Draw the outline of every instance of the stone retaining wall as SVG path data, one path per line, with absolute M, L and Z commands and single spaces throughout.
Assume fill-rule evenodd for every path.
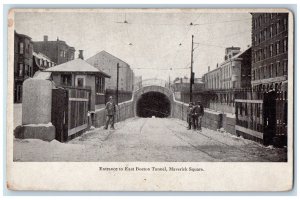
M 119 104 L 116 108 L 115 122 L 117 122 L 122 121 L 135 116 L 134 109 L 134 102 L 135 101 L 131 100 Z M 105 125 L 106 119 L 106 113 L 105 108 L 101 108 L 101 109 L 96 110 L 92 117 L 92 125 L 95 127 L 100 127 Z

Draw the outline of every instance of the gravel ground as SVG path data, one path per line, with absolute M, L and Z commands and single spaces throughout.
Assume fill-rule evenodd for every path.
M 136 161 L 157 162 L 202 162 L 208 162 L 212 161 L 223 162 L 230 162 L 234 161 L 243 162 L 271 162 L 286 161 L 287 157 L 286 148 L 273 148 L 272 146 L 266 147 L 255 142 L 223 132 L 213 131 L 208 129 L 204 129 L 200 132 L 186 129 L 186 122 L 177 119 L 163 118 L 132 118 L 116 124 L 116 130 L 103 130 L 102 127 L 88 131 L 81 136 L 74 139 L 66 143 L 61 143 L 55 140 L 51 142 L 45 142 L 40 140 L 28 139 L 22 140 L 14 139 L 14 161 L 99 161 L 120 162 L 125 161 L 132 162 Z

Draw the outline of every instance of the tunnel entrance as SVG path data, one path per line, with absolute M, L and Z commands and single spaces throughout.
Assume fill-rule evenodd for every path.
M 151 117 L 153 116 L 161 118 L 168 117 L 170 114 L 171 107 L 169 98 L 165 95 L 159 92 L 148 92 L 141 95 L 137 102 L 137 107 L 136 113 L 137 111 L 137 116 L 147 118 L 147 117 Z

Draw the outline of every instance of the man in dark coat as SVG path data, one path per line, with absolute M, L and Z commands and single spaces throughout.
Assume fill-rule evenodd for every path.
M 192 122 L 194 122 L 193 117 L 194 119 L 194 105 L 192 101 L 191 103 L 190 101 L 189 106 L 187 110 L 187 118 L 188 126 L 188 130 L 190 130 L 192 126 L 195 127 L 195 124 Z
M 104 129 L 107 129 L 108 128 L 108 124 L 111 123 L 110 129 L 111 127 L 111 129 L 115 129 L 114 126 L 114 118 L 116 110 L 116 108 L 112 95 L 111 97 L 110 95 L 109 100 L 106 104 L 105 111 L 106 109 L 106 123 Z
M 196 107 L 195 105 L 194 113 L 195 111 L 194 123 L 197 129 L 199 130 L 203 129 L 201 128 L 202 118 L 204 114 L 204 108 L 200 101 L 198 101 Z

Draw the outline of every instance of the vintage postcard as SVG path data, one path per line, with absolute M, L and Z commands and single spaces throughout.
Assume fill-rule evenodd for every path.
M 262 9 L 10 9 L 8 19 L 7 162 L 7 187 L 12 190 L 57 191 L 290 191 L 293 187 L 293 129 L 294 17 L 292 12 L 286 9 Z

